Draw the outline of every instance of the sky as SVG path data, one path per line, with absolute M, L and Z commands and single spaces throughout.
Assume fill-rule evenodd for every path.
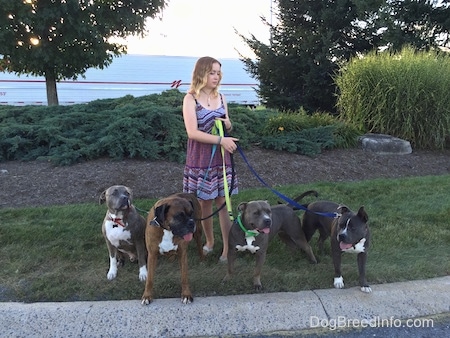
M 234 28 L 241 34 L 247 37 L 253 35 L 262 42 L 267 43 L 269 39 L 269 28 L 262 23 L 261 16 L 266 17 L 270 23 L 272 0 L 168 0 L 166 8 L 160 13 L 156 19 L 148 20 L 146 27 L 149 32 L 144 39 L 133 37 L 127 38 L 128 54 L 166 55 L 177 56 L 211 56 L 217 58 L 238 58 L 240 53 L 247 57 L 253 57 L 252 52 L 234 31 Z

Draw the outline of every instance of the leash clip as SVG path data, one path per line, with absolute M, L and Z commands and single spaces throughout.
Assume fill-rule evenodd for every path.
M 337 212 L 334 213 L 334 218 L 336 218 L 336 219 L 342 216 L 342 214 Z

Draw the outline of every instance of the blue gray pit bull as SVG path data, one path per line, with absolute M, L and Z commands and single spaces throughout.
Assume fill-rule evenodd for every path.
M 359 273 L 359 283 L 362 291 L 368 293 L 372 291 L 366 280 L 365 272 L 367 257 L 370 241 L 370 232 L 368 224 L 368 215 L 362 205 L 356 213 L 350 210 L 347 206 L 328 201 L 316 201 L 306 206 L 308 210 L 303 214 L 302 224 L 307 241 L 309 242 L 317 229 L 320 233 L 319 240 L 319 248 L 323 253 L 323 242 L 331 235 L 331 244 L 332 258 L 335 272 L 334 279 L 334 288 L 344 288 L 344 283 L 341 271 L 341 257 L 343 253 L 356 253 Z M 334 218 L 321 215 L 321 213 L 336 213 L 340 216 Z
M 145 231 L 146 221 L 138 212 L 133 204 L 133 197 L 132 190 L 128 187 L 121 185 L 114 185 L 105 190 L 99 197 L 99 204 L 105 203 L 108 209 L 102 224 L 102 233 L 105 239 L 108 250 L 110 266 L 107 275 L 107 280 L 113 280 L 117 275 L 117 267 L 124 264 L 125 257 L 129 257 L 130 261 L 134 262 L 137 261 L 139 266 L 139 281 L 145 281 L 147 277 L 147 252 L 145 244 Z
M 306 239 L 302 228 L 300 219 L 291 206 L 282 204 L 271 206 L 267 201 L 261 200 L 246 202 L 238 205 L 239 215 L 237 219 L 232 225 L 229 235 L 228 264 L 227 274 L 222 281 L 226 282 L 233 275 L 234 271 L 234 263 L 238 252 L 242 252 L 247 251 L 255 255 L 256 264 L 253 276 L 253 285 L 256 290 L 261 290 L 262 286 L 260 278 L 262 267 L 265 261 L 269 241 L 273 239 L 277 234 L 286 245 L 295 250 L 302 249 L 307 255 L 312 264 L 317 262 L 312 250 Z M 307 191 L 304 195 L 309 194 Z

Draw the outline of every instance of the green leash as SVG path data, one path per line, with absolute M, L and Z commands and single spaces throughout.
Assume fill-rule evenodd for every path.
M 221 150 L 223 166 L 223 172 L 224 188 L 225 200 L 227 209 L 230 219 L 233 223 L 234 217 L 232 211 L 231 201 L 229 192 L 229 188 L 227 178 L 226 168 L 225 157 L 225 151 L 223 147 L 221 145 Z M 215 125 L 212 131 L 212 134 L 217 135 L 221 137 L 224 137 L 224 131 L 222 121 L 218 120 L 215 120 Z

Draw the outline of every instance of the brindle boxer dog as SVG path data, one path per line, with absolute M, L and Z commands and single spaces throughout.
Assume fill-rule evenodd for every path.
M 179 259 L 181 274 L 181 300 L 183 304 L 191 303 L 193 299 L 189 286 L 188 273 L 188 262 L 187 251 L 189 242 L 194 238 L 196 242 L 197 247 L 200 258 L 204 258 L 202 243 L 201 207 L 195 195 L 194 194 L 178 193 L 167 197 L 156 202 L 149 212 L 147 222 L 145 234 L 146 238 L 146 245 L 148 252 L 147 267 L 148 273 L 146 281 L 145 288 L 142 298 L 142 304 L 147 305 L 151 303 L 153 299 L 153 294 L 154 278 L 158 254 L 166 254 L 175 253 L 179 255 Z
M 147 256 L 147 252 L 145 244 L 145 219 L 137 211 L 132 202 L 133 198 L 131 189 L 122 185 L 116 185 L 110 187 L 99 196 L 99 204 L 106 202 L 108 209 L 102 225 L 102 232 L 106 242 L 109 254 L 110 266 L 106 277 L 110 280 L 114 279 L 117 275 L 117 266 L 124 263 L 124 255 L 129 256 L 130 260 L 134 261 L 137 259 L 139 267 L 139 280 L 144 281 L 147 277 L 146 260 Z
M 370 233 L 368 225 L 368 216 L 363 206 L 360 207 L 357 213 L 353 212 L 346 206 L 328 201 L 316 201 L 307 206 L 308 211 L 304 213 L 302 222 L 306 238 L 309 242 L 316 230 L 319 230 L 319 248 L 323 252 L 323 243 L 331 234 L 331 246 L 333 263 L 335 272 L 334 283 L 335 288 L 344 288 L 344 283 L 341 271 L 341 257 L 342 253 L 356 253 L 359 273 L 359 283 L 362 291 L 368 293 L 372 291 L 366 280 L 365 274 L 365 270 L 370 240 Z M 323 213 L 334 213 L 335 211 L 339 216 L 335 218 L 320 215 Z
M 295 250 L 302 249 L 307 255 L 312 264 L 318 263 L 311 248 L 304 235 L 300 219 L 291 206 L 280 204 L 271 207 L 267 201 L 259 200 L 242 203 L 238 206 L 239 216 L 232 225 L 229 235 L 228 264 L 227 274 L 222 281 L 225 282 L 230 279 L 234 271 L 234 262 L 238 251 L 248 251 L 255 254 L 256 264 L 253 276 L 253 283 L 255 290 L 261 290 L 262 286 L 260 278 L 262 267 L 265 261 L 269 241 L 278 234 L 281 240 L 289 247 Z M 303 197 L 312 193 L 312 191 L 308 191 L 301 195 Z

